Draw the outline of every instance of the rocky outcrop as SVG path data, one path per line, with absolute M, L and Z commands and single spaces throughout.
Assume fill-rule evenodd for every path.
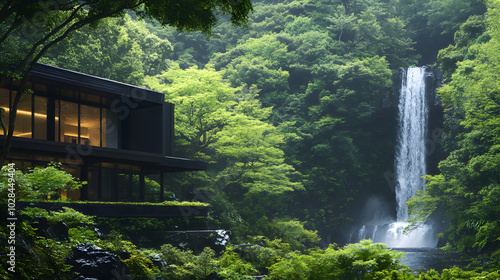
M 127 274 L 127 267 L 116 255 L 100 248 L 92 243 L 83 243 L 75 247 L 71 255 L 66 259 L 66 263 L 73 266 L 72 270 L 73 280 L 108 280 L 115 279 L 117 280 L 130 279 Z
M 441 106 L 441 101 L 437 93 L 437 89 L 441 86 L 442 82 L 442 74 L 440 70 L 437 66 L 424 66 L 426 74 L 426 99 L 430 107 L 435 106 Z M 401 89 L 402 83 L 402 78 L 403 72 L 407 69 L 406 68 L 400 69 L 397 75 L 393 75 L 392 82 L 393 80 L 393 85 L 390 96 L 383 102 L 383 107 L 397 107 L 399 102 L 399 97 Z
M 36 230 L 37 235 L 47 238 L 54 239 L 61 241 L 68 241 L 68 234 L 69 230 L 67 225 L 63 222 L 59 222 L 55 224 L 50 225 L 46 217 L 35 217 L 31 224 Z

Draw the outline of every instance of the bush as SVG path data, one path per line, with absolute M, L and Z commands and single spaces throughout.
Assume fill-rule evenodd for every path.
M 140 254 L 131 254 L 130 258 L 123 261 L 127 266 L 129 268 L 130 274 L 133 278 L 133 279 L 142 280 L 152 279 L 153 276 L 158 273 L 158 268 L 154 267 L 152 261 L 144 255 Z
M 211 249 L 207 247 L 197 256 L 190 250 L 181 250 L 169 244 L 161 245 L 161 253 L 168 265 L 167 271 L 162 272 L 161 275 L 164 279 L 182 280 L 184 279 L 188 280 L 206 279 L 211 274 L 218 271 L 217 267 L 218 263 L 215 252 Z
M 227 247 L 226 250 L 222 256 L 219 261 L 219 265 L 221 269 L 219 273 L 221 276 L 227 279 L 246 279 L 244 276 L 248 276 L 257 274 L 258 272 L 251 264 L 242 260 L 238 253 L 234 253 L 235 247 Z M 249 279 L 253 278 L 248 278 Z
M 289 220 L 285 221 L 281 220 L 274 220 L 272 224 L 276 238 L 280 238 L 284 242 L 289 244 L 292 250 L 298 250 L 304 252 L 308 249 L 313 248 L 318 246 L 320 239 L 317 234 L 317 231 L 313 231 L 305 229 L 302 222 L 295 220 Z
M 17 195 L 16 193 L 16 199 L 45 199 L 50 198 L 55 199 L 59 197 L 59 190 L 72 190 L 81 188 L 86 182 L 79 181 L 74 177 L 72 175 L 61 169 L 61 163 L 50 162 L 46 168 L 35 167 L 26 173 L 16 170 L 15 177 Z M 7 166 L 3 166 L 0 172 L 0 194 L 4 197 L 8 197 L 4 194 L 7 192 L 8 185 L 7 182 L 8 178 L 7 173 Z
M 49 221 L 54 222 L 63 222 L 70 227 L 75 227 L 79 226 L 92 225 L 94 222 L 94 217 L 85 215 L 71 208 L 67 207 L 63 207 L 63 211 L 51 212 L 52 216 L 49 217 Z
M 405 267 L 398 262 L 403 254 L 387 249 L 385 244 L 378 243 L 374 244 L 369 240 L 362 240 L 360 243 L 350 244 L 341 249 L 337 248 L 333 245 L 324 250 L 320 250 L 312 251 L 310 255 L 304 255 L 293 252 L 288 254 L 280 261 L 269 268 L 271 279 L 315 279 L 319 280 L 324 279 L 373 279 L 374 275 L 379 271 L 385 271 L 398 270 Z

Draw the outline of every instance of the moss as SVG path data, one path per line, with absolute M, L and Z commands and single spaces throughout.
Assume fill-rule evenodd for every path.
M 48 203 L 54 203 L 77 204 L 99 204 L 122 205 L 140 205 L 163 206 L 175 206 L 196 207 L 209 207 L 210 204 L 202 202 L 180 201 L 165 201 L 160 203 L 142 202 L 118 202 L 96 201 L 84 201 L 62 200 L 51 200 L 34 199 L 30 200 L 21 200 L 19 201 L 33 203 L 39 202 Z

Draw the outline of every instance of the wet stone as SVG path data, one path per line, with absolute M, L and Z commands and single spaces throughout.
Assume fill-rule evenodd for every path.
M 74 248 L 72 253 L 66 260 L 67 264 L 72 265 L 72 274 L 75 276 L 71 279 L 78 280 L 84 279 L 88 280 L 91 279 L 104 280 L 115 279 L 117 274 L 123 274 L 123 272 L 126 268 L 125 264 L 114 254 L 106 251 L 91 243 L 83 243 Z

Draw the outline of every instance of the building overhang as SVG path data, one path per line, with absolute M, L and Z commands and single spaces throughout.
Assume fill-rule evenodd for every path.
M 146 217 L 153 218 L 184 218 L 184 219 L 207 216 L 212 207 L 208 206 L 174 206 L 162 205 L 161 203 L 155 204 L 143 205 L 136 203 L 128 203 L 106 202 L 100 203 L 96 202 L 88 203 L 74 203 L 51 201 L 39 201 L 35 202 L 25 201 L 18 201 L 17 203 L 19 208 L 23 209 L 29 207 L 36 207 L 51 211 L 60 211 L 64 209 L 63 207 L 69 207 L 86 215 L 101 217 L 126 218 L 142 218 Z
M 40 155 L 62 159 L 68 164 L 80 165 L 84 161 L 107 162 L 138 165 L 144 168 L 166 172 L 200 171 L 207 169 L 208 163 L 184 158 L 159 155 L 159 154 L 98 147 L 70 143 L 56 142 L 18 137 L 14 137 L 10 149 L 11 153 L 19 153 L 35 155 Z M 2 147 L 4 142 L 5 136 L 0 135 L 0 147 Z

